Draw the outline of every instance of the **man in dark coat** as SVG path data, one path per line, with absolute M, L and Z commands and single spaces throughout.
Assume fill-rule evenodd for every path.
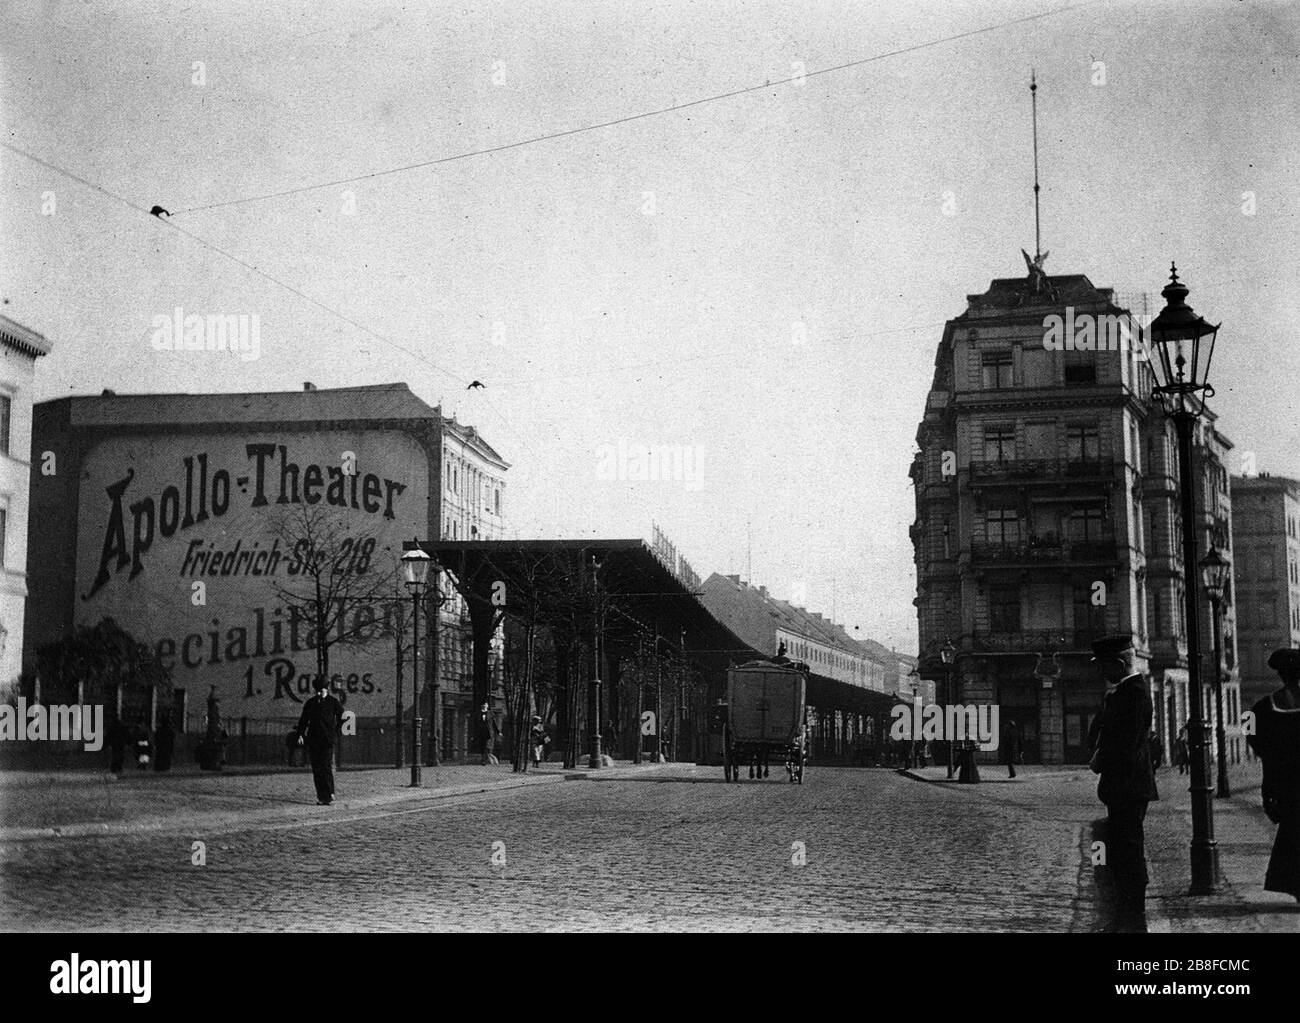
M 1128 634 L 1102 638 L 1093 643 L 1093 660 L 1108 685 L 1096 737 L 1096 745 L 1090 767 L 1099 774 L 1098 797 L 1107 806 L 1106 856 L 1116 896 L 1116 915 L 1109 930 L 1146 932 L 1145 895 L 1148 878 L 1145 857 L 1143 824 L 1149 802 L 1158 798 L 1148 739 L 1153 709 L 1145 677 L 1135 670 L 1132 638 Z
M 481 764 L 486 766 L 497 762 L 494 751 L 497 729 L 495 718 L 488 703 L 484 703 L 480 709 L 476 723 L 476 735 L 481 751 Z
M 315 684 L 316 694 L 305 703 L 297 727 L 299 745 L 305 744 L 309 753 L 319 805 L 331 805 L 334 794 L 333 761 L 335 740 L 342 730 L 344 709 L 340 701 L 328 692 L 328 684 L 324 678 L 318 678 Z
M 1015 719 L 1010 719 L 1006 727 L 1002 739 L 1004 754 L 1009 770 L 1009 778 L 1016 778 L 1015 766 L 1021 755 L 1021 735 L 1019 726 Z
M 128 729 L 118 714 L 114 712 L 108 730 L 108 735 L 111 757 L 110 772 L 115 775 L 119 775 L 123 772 L 126 745 L 128 737 Z
M 175 740 L 175 730 L 169 715 L 164 714 L 156 732 L 154 770 L 160 772 L 169 771 L 174 754 Z
M 1247 740 L 1262 762 L 1263 774 L 1261 792 L 1265 812 L 1278 827 L 1265 877 L 1264 890 L 1290 894 L 1300 902 L 1300 649 L 1282 649 L 1273 651 L 1267 665 L 1277 672 L 1284 684 L 1282 689 L 1262 699 L 1254 706 L 1255 732 Z

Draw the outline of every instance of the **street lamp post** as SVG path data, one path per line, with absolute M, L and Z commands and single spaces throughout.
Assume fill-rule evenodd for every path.
M 1188 729 L 1191 776 L 1192 841 L 1191 846 L 1191 895 L 1212 894 L 1221 886 L 1218 853 L 1214 833 L 1212 790 L 1208 780 L 1207 738 L 1203 712 L 1200 673 L 1201 649 L 1197 589 L 1193 575 L 1197 561 L 1197 533 L 1195 513 L 1193 467 L 1193 429 L 1215 391 L 1207 379 L 1219 325 L 1211 325 L 1186 305 L 1187 287 L 1178 280 L 1176 267 L 1171 267 L 1171 280 L 1161 292 L 1167 303 L 1148 329 L 1150 344 L 1145 354 L 1156 379 L 1152 390 L 1167 417 L 1173 420 L 1178 435 L 1179 477 L 1183 531 L 1183 565 L 1190 714 Z
M 592 629 L 593 676 L 589 694 L 589 741 L 590 745 L 589 768 L 596 769 L 601 768 L 600 711 L 600 661 L 599 640 L 600 636 L 597 585 L 600 564 L 594 555 L 591 559 L 592 575 Z
M 945 705 L 943 709 L 945 721 L 948 715 L 947 708 L 952 703 L 953 671 L 956 649 L 949 639 L 940 650 L 940 655 L 945 667 Z M 945 743 L 947 750 L 947 777 L 950 781 L 954 775 L 954 753 L 951 736 L 947 736 Z
M 413 692 L 414 696 L 412 730 L 411 787 L 419 787 L 422 782 L 421 738 L 422 724 L 420 702 L 419 651 L 419 612 L 420 592 L 426 582 L 431 558 L 420 548 L 418 538 L 406 550 L 401 559 L 404 573 L 405 586 L 411 590 L 413 599 Z
M 1222 676 L 1222 625 L 1221 610 L 1231 569 L 1231 565 L 1213 545 L 1199 563 L 1203 584 L 1212 605 L 1214 636 L 1214 682 L 1217 750 L 1218 754 L 1217 793 L 1218 798 L 1229 798 L 1231 793 L 1227 769 L 1226 744 L 1226 732 L 1223 711 Z

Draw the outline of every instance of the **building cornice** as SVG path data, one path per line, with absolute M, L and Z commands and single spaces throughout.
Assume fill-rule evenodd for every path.
M 0 314 L 0 343 L 33 359 L 49 354 L 53 346 L 44 336 Z

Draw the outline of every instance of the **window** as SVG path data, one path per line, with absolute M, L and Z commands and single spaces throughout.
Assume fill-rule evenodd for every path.
M 1012 544 L 1020 542 L 1020 519 L 1018 510 L 1014 508 L 996 508 L 986 511 L 986 518 L 987 540 L 992 543 Z
M 1105 604 L 1099 605 L 1093 603 L 1093 589 L 1091 583 L 1079 583 L 1074 586 L 1073 596 L 1074 620 L 1074 628 L 1081 632 L 1101 635 L 1105 630 Z
M 499 489 L 495 491 L 495 513 L 500 516 L 501 510 L 501 495 Z
M 1021 627 L 1020 591 L 1018 587 L 1013 585 L 995 585 L 989 587 L 989 622 L 991 632 L 1019 632 Z
M 1158 590 L 1153 593 L 1152 606 L 1152 611 L 1154 623 L 1154 633 L 1157 638 L 1169 636 L 1168 623 L 1166 619 L 1163 593 Z
M 982 389 L 996 389 L 1012 387 L 1013 359 L 1010 351 L 991 353 L 985 353 L 982 358 Z
M 984 435 L 984 460 L 998 462 L 1015 460 L 1015 431 L 1013 427 L 1006 427 L 1000 426 L 986 428 Z
M 11 398 L 7 395 L 0 395 L 0 454 L 9 455 L 10 451 L 11 405 Z
M 1092 384 L 1096 382 L 1096 361 L 1093 353 L 1089 351 L 1065 351 L 1064 381 L 1066 385 L 1081 385 Z
M 1095 542 L 1103 539 L 1105 530 L 1105 509 L 1099 504 L 1079 506 L 1071 510 L 1067 525 L 1067 536 L 1071 542 Z
M 7 537 L 7 510 L 0 509 L 0 568 L 5 567 L 5 552 Z
M 1066 436 L 1067 446 L 1067 458 L 1072 461 L 1095 461 L 1099 456 L 1099 432 L 1096 424 L 1076 424 L 1067 426 Z

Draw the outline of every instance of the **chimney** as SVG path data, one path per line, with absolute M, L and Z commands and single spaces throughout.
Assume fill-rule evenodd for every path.
M 765 600 L 768 596 L 768 592 L 766 586 L 759 586 L 758 588 L 761 595 Z
M 316 386 L 310 382 L 303 382 L 303 392 L 313 392 L 317 390 Z
M 116 392 L 113 390 L 108 388 L 104 388 L 102 392 L 101 396 L 106 397 L 111 397 L 116 396 Z

